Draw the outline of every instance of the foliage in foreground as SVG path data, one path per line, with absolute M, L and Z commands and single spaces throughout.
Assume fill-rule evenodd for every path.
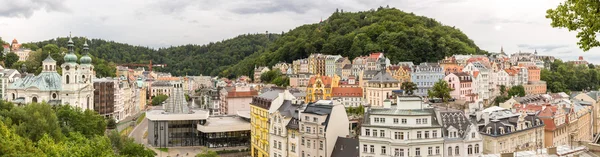
M 154 156 L 154 152 L 126 137 L 114 138 L 104 135 L 106 124 L 104 118 L 93 111 L 82 111 L 78 108 L 74 108 L 69 106 L 53 106 L 43 103 L 34 103 L 23 106 L 14 106 L 12 103 L 0 101 L 0 154 L 7 156 L 104 156 Z
M 587 51 L 594 47 L 600 47 L 600 43 L 598 40 L 597 36 L 600 32 L 600 28 L 597 23 L 600 23 L 600 1 L 596 0 L 566 0 L 560 4 L 557 8 L 547 10 L 546 18 L 552 19 L 551 27 L 565 28 L 571 31 L 576 31 L 578 32 L 576 36 L 579 40 L 578 44 L 583 51 Z
M 541 69 L 541 80 L 546 82 L 548 91 L 555 92 L 564 92 L 568 94 L 572 91 L 594 90 L 598 90 L 600 86 L 600 69 L 594 68 L 594 66 L 582 65 L 577 66 L 573 64 L 565 63 L 557 59 L 550 65 L 550 70 L 546 69 Z

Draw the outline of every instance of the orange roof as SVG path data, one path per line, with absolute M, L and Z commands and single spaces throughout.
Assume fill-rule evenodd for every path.
M 378 53 L 371 53 L 369 57 L 372 58 L 378 58 L 383 54 L 380 52 L 376 52 Z
M 503 69 L 509 74 L 507 75 L 513 76 L 517 74 L 519 72 L 517 70 L 513 69 Z
M 316 81 L 319 77 L 322 82 L 324 87 L 329 88 L 331 87 L 332 80 L 331 77 L 325 76 L 315 75 L 317 76 L 312 76 L 309 81 L 308 84 L 309 88 L 310 86 L 311 88 Z
M 332 89 L 332 96 L 343 97 L 361 97 L 363 96 L 363 92 L 362 88 L 358 87 L 335 87 L 333 88 Z
M 227 97 L 230 98 L 237 98 L 250 97 L 257 96 L 258 94 L 258 92 L 254 90 L 246 91 L 239 91 L 233 90 L 229 92 L 228 93 Z
M 532 105 L 534 104 L 526 105 L 517 104 L 513 105 L 517 110 L 518 111 L 523 111 L 521 110 L 528 111 L 541 111 L 543 107 L 542 105 Z
M 555 112 L 556 112 L 557 108 L 558 107 L 554 106 L 547 105 L 545 109 L 541 111 L 540 112 L 538 115 L 540 117 L 550 117 L 554 116 Z
M 391 70 L 396 70 L 400 69 L 400 66 L 396 65 L 391 65 L 393 66 L 389 66 L 388 69 Z
M 540 118 L 543 122 L 545 124 L 545 128 L 544 129 L 548 131 L 552 131 L 556 129 L 556 124 L 555 124 L 553 119 L 549 118 Z
M 445 65 L 444 67 L 444 71 L 446 71 L 459 72 L 463 70 L 463 66 L 460 66 L 455 64 L 451 64 L 449 65 Z
M 477 78 L 477 77 L 479 73 L 479 71 L 474 71 L 473 73 L 473 77 L 476 78 Z
M 161 77 L 156 80 L 161 81 L 177 81 L 181 79 L 178 77 Z

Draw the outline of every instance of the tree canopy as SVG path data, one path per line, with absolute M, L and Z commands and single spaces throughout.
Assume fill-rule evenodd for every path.
M 417 85 L 415 83 L 411 82 L 403 82 L 401 85 L 401 89 L 403 90 L 405 94 L 409 95 L 413 95 L 414 94 L 414 90 L 418 89 L 417 88 Z
M 154 106 L 161 105 L 167 98 L 168 100 L 168 96 L 163 94 L 159 94 L 157 95 L 154 97 L 153 97 L 151 101 L 153 102 L 151 103 L 153 107 Z
M 590 65 L 576 65 L 562 62 L 561 60 L 556 60 L 550 64 L 550 69 L 542 69 L 540 79 L 547 82 L 547 89 L 552 92 L 563 92 L 570 93 L 570 91 L 597 90 L 600 86 L 600 69 L 593 69 L 588 66 Z
M 450 93 L 453 89 L 450 88 L 447 82 L 441 79 L 439 81 L 435 82 L 432 88 L 428 90 L 428 97 L 431 98 L 440 98 L 444 103 L 448 101 L 451 97 Z
M 145 148 L 143 145 L 134 143 L 132 139 L 117 134 L 118 138 L 110 138 L 104 134 L 106 123 L 102 116 L 91 110 L 81 111 L 81 109 L 68 106 L 53 106 L 43 103 L 37 103 L 27 104 L 23 106 L 15 106 L 9 102 L 0 101 L 0 154 L 3 156 L 106 156 L 141 156 L 150 157 L 156 155 L 153 151 Z
M 597 36 L 600 32 L 600 26 L 597 24 L 600 23 L 600 1 L 596 0 L 566 0 L 558 5 L 557 8 L 547 10 L 546 18 L 552 19 L 551 26 L 554 27 L 561 28 L 565 28 L 571 31 L 576 31 L 578 32 L 576 36 L 579 40 L 578 44 L 583 51 L 587 51 L 594 47 L 599 47 L 600 43 L 597 38 Z
M 518 86 L 514 86 L 509 89 L 508 92 L 507 91 L 509 97 L 518 96 L 518 97 L 522 97 L 526 95 L 526 93 L 523 86 L 521 85 L 516 85 Z

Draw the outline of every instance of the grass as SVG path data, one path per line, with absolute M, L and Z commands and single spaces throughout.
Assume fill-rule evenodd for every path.
M 128 126 L 128 127 L 121 131 L 120 130 L 120 135 L 124 136 L 128 136 L 129 134 L 133 129 L 133 127 L 132 126 Z
M 141 123 L 145 117 L 145 113 L 143 113 L 137 118 L 136 122 L 136 125 Z
M 168 152 L 168 148 L 155 148 L 158 150 L 164 152 Z

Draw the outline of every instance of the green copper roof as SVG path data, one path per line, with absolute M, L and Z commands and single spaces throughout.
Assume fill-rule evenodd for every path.
M 83 51 L 85 55 L 84 56 L 80 58 L 80 63 L 83 64 L 91 64 L 92 60 L 90 56 L 89 55 L 89 48 L 87 42 L 87 40 L 86 40 L 83 46 Z
M 17 79 L 14 83 L 9 86 L 8 89 L 22 89 L 33 88 L 31 87 L 37 88 L 42 91 L 58 91 L 62 90 L 62 80 L 60 75 L 56 72 L 43 72 L 36 76 L 32 75 L 29 75 L 21 79 Z
M 44 60 L 42 61 L 45 62 L 49 62 L 56 63 L 56 61 L 50 56 L 52 55 L 48 55 L 48 57 Z

